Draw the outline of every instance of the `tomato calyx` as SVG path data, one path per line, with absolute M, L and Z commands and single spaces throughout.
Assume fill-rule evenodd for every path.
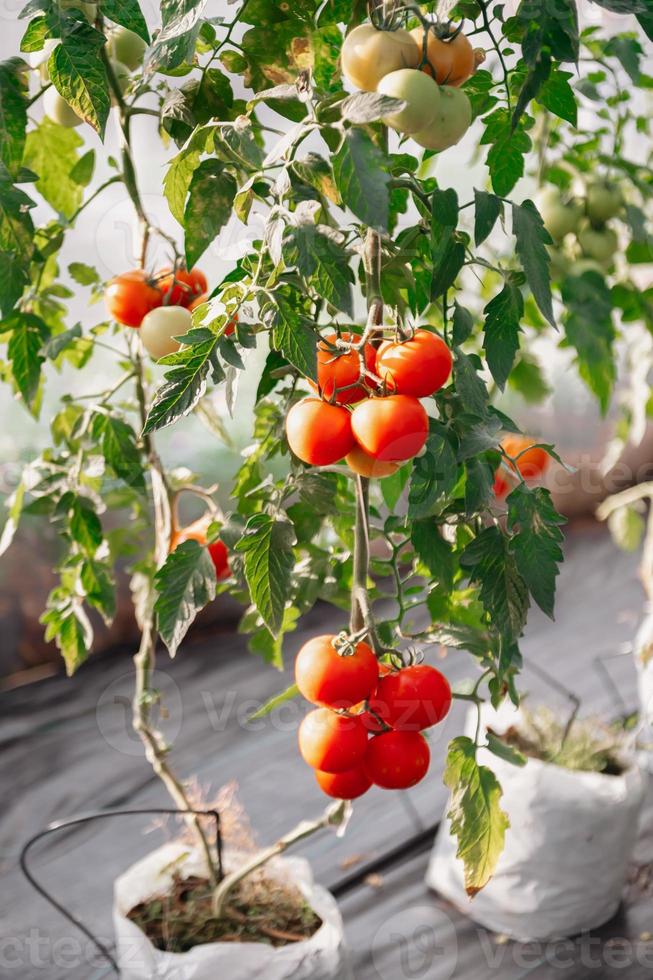
M 393 4 L 389 5 L 386 0 L 368 0 L 368 10 L 371 22 L 376 29 L 380 31 L 393 32 L 401 28 L 404 20 L 403 11 L 403 7 L 398 4 Z

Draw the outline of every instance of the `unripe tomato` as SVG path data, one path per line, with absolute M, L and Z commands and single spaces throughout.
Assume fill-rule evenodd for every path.
M 609 265 L 618 247 L 618 238 L 614 230 L 607 226 L 597 229 L 588 224 L 578 232 L 578 241 L 585 255 L 590 258 L 600 263 Z
M 366 391 L 360 384 L 352 388 L 346 387 L 356 383 L 360 376 L 360 358 L 356 351 L 336 353 L 332 348 L 337 338 L 335 334 L 329 334 L 318 344 L 317 357 L 317 374 L 318 384 L 325 398 L 330 400 L 336 388 L 347 388 L 337 393 L 334 399 L 340 404 L 352 404 L 368 396 Z M 369 343 L 364 346 L 364 362 L 367 369 L 374 373 L 377 352 Z M 356 341 L 356 336 L 349 333 L 342 333 L 341 338 L 345 341 Z
M 142 64 L 147 45 L 145 41 L 137 34 L 124 27 L 116 27 L 111 33 L 107 41 L 107 54 L 128 67 L 131 71 L 135 71 Z
M 114 278 L 109 284 L 105 292 L 105 303 L 110 316 L 118 322 L 124 325 L 136 328 L 140 326 L 144 317 L 152 310 L 161 305 L 163 299 L 160 292 L 142 269 L 134 269 Z
M 470 100 L 464 92 L 450 86 L 440 86 L 440 99 L 434 121 L 425 129 L 412 134 L 412 138 L 420 145 L 428 149 L 441 151 L 458 143 L 468 130 L 472 119 L 472 109 Z
M 439 38 L 434 30 L 428 30 L 427 35 L 426 64 L 422 67 L 422 71 L 432 76 L 438 84 L 457 87 L 467 80 L 473 73 L 477 65 L 475 52 L 469 40 L 464 34 L 460 33 L 448 40 Z M 424 43 L 424 30 L 421 26 L 412 30 L 411 33 L 418 47 L 421 59 Z
M 417 399 L 404 395 L 393 395 L 387 397 L 371 398 L 355 407 L 351 417 L 351 426 L 354 437 L 367 454 L 376 459 L 387 461 L 403 461 L 414 457 L 423 447 L 427 439 L 429 428 L 428 416 L 422 405 Z
M 378 350 L 376 372 L 386 383 L 391 390 L 418 398 L 429 396 L 439 390 L 448 380 L 452 366 L 452 355 L 446 343 L 432 331 L 420 329 L 414 333 L 412 338 L 403 342 L 385 341 Z
M 356 767 L 362 763 L 367 749 L 367 733 L 360 718 L 347 715 L 341 715 L 326 708 L 317 708 L 305 716 L 301 723 L 298 734 L 299 750 L 305 762 L 314 769 L 329 773 L 340 773 Z
M 586 208 L 587 214 L 591 221 L 599 224 L 605 222 L 619 214 L 623 205 L 623 200 L 619 187 L 610 182 L 603 180 L 597 180 L 587 185 L 586 198 Z
M 193 300 L 207 292 L 208 286 L 206 277 L 202 271 L 198 269 L 187 270 L 181 267 L 174 270 L 168 268 L 160 270 L 157 276 L 157 284 L 162 293 L 164 305 L 177 305 L 189 307 Z
M 430 762 L 430 749 L 425 739 L 419 732 L 397 731 L 381 733 L 370 740 L 364 763 L 366 771 L 374 784 L 385 789 L 407 789 L 417 784 L 427 773 Z
M 376 459 L 365 452 L 362 446 L 356 445 L 344 459 L 352 471 L 364 477 L 380 479 L 393 474 L 398 470 L 400 464 L 395 462 Z
M 579 202 L 574 199 L 564 202 L 562 191 L 555 187 L 548 187 L 541 190 L 536 197 L 536 204 L 548 232 L 555 241 L 561 241 L 566 235 L 577 231 L 582 214 L 582 208 Z
M 378 84 L 385 75 L 403 68 L 415 68 L 419 60 L 419 52 L 414 40 L 408 32 L 402 29 L 391 31 L 380 31 L 370 24 L 363 24 L 355 28 L 345 38 L 341 52 L 342 73 L 352 85 L 364 91 L 376 91 Z
M 228 558 L 228 550 L 224 542 L 218 539 L 207 545 L 207 532 L 212 519 L 210 515 L 205 515 L 189 525 L 176 531 L 171 537 L 170 552 L 174 551 L 178 545 L 185 541 L 195 540 L 202 546 L 206 546 L 213 563 L 218 580 L 228 578 L 230 574 Z
M 327 795 L 337 799 L 352 800 L 365 794 L 372 787 L 372 781 L 362 765 L 355 768 L 338 773 L 328 773 L 320 771 L 315 772 L 317 782 L 321 790 Z
M 446 678 L 440 671 L 428 664 L 416 664 L 388 674 L 379 680 L 376 692 L 369 702 L 369 708 L 391 727 L 398 730 L 417 732 L 441 722 L 450 710 L 452 697 L 450 686 Z
M 46 91 L 43 98 L 43 104 L 45 115 L 54 122 L 66 128 L 74 128 L 80 126 L 84 121 L 73 109 L 58 92 L 52 84 Z
M 535 446 L 532 439 L 518 434 L 510 434 L 503 439 L 501 444 L 507 455 L 513 458 L 519 456 L 515 466 L 525 480 L 538 478 L 545 472 L 549 463 L 549 457 L 545 449 Z
M 290 449 L 303 462 L 317 466 L 330 465 L 343 459 L 355 445 L 350 412 L 346 408 L 330 404 L 316 397 L 308 397 L 292 406 L 286 419 L 286 435 Z
M 153 359 L 158 360 L 163 357 L 176 352 L 180 349 L 181 344 L 176 338 L 185 335 L 192 327 L 192 316 L 186 308 L 179 306 L 161 306 L 149 312 L 143 319 L 140 329 L 140 335 L 143 345 Z
M 359 642 L 351 655 L 340 655 L 333 645 L 334 635 L 321 635 L 310 640 L 300 649 L 295 662 L 295 680 L 301 694 L 313 704 L 333 708 L 350 708 L 362 700 L 366 700 L 376 687 L 378 680 L 378 663 L 372 650 L 365 642 Z
M 407 102 L 405 108 L 384 118 L 386 124 L 399 132 L 408 134 L 416 132 L 429 126 L 434 120 L 440 97 L 440 90 L 431 77 L 416 69 L 408 68 L 392 72 L 381 79 L 377 91 L 381 94 Z

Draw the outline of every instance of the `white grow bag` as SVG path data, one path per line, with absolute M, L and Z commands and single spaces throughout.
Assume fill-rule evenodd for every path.
M 161 952 L 125 914 L 143 901 L 165 891 L 171 883 L 175 872 L 186 875 L 205 875 L 205 865 L 201 855 L 178 842 L 164 845 L 125 871 L 116 881 L 114 887 L 114 922 L 118 963 L 123 980 L 242 980 L 332 980 L 348 977 L 342 922 L 337 904 L 329 892 L 314 883 L 309 863 L 301 858 L 278 858 L 274 864 L 276 871 L 299 887 L 307 901 L 321 919 L 322 924 L 315 934 L 306 940 L 276 948 L 264 943 L 244 943 L 230 942 L 199 945 L 185 953 Z
M 525 941 L 568 937 L 599 926 L 613 917 L 619 906 L 630 857 L 636 841 L 638 818 L 643 797 L 643 782 L 639 768 L 634 765 L 619 776 L 571 771 L 530 758 L 524 767 L 517 767 L 482 749 L 478 760 L 494 771 L 503 789 L 501 804 L 511 821 L 493 879 L 471 900 L 464 891 L 463 864 L 456 856 L 456 839 L 451 837 L 449 822 L 444 820 L 437 834 L 425 882 L 485 928 Z M 512 708 L 498 712 L 484 711 L 483 724 L 500 733 L 518 720 L 519 714 Z M 476 711 L 469 716 L 467 728 L 473 736 L 476 720 Z

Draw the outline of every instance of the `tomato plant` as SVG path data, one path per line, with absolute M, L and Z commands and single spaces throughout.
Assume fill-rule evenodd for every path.
M 0 64 L 0 301 L 3 381 L 36 418 L 59 370 L 65 379 L 101 377 L 102 390 L 71 384 L 50 420 L 51 444 L 28 464 L 9 498 L 1 549 L 8 547 L 24 512 L 53 523 L 62 547 L 43 622 L 72 674 L 93 649 L 92 611 L 110 622 L 116 611 L 116 570 L 128 565 L 143 635 L 135 661 L 134 717 L 148 754 L 179 808 L 189 810 L 188 788 L 174 773 L 150 714 L 158 695 L 150 686 L 159 637 L 174 656 L 200 609 L 226 590 L 245 606 L 240 627 L 254 652 L 279 669 L 286 638 L 319 598 L 334 604 L 344 636 L 339 649 L 319 638 L 299 655 L 298 686 L 317 706 L 300 726 L 300 750 L 326 795 L 353 800 L 373 785 L 397 790 L 415 785 L 429 770 L 430 750 L 421 731 L 447 714 L 449 682 L 426 661 L 440 647 L 466 650 L 474 677 L 468 702 L 519 700 L 520 642 L 532 603 L 552 616 L 564 523 L 541 480 L 553 447 L 523 433 L 500 396 L 507 387 L 534 400 L 548 390 L 536 342 L 555 334 L 606 411 L 616 380 L 616 342 L 621 323 L 653 329 L 652 295 L 630 269 L 650 262 L 650 160 L 630 157 L 629 132 L 648 145 L 648 115 L 628 95 L 651 88 L 642 56 L 652 21 L 639 4 L 629 32 L 580 31 L 575 0 L 520 2 L 513 14 L 491 0 L 464 0 L 442 24 L 435 4 L 243 1 L 229 6 L 229 20 L 207 15 L 201 0 L 162 4 L 155 21 L 136 1 L 78 6 L 43 0 L 25 7 L 21 52 Z M 470 891 L 484 886 L 501 851 L 505 826 L 496 777 L 476 761 L 477 742 L 459 734 L 436 758 L 446 777 Z M 190 415 L 211 421 L 212 438 L 227 438 L 241 379 L 255 404 L 250 442 L 225 493 L 227 513 L 214 511 L 214 490 L 194 483 L 185 459 L 167 467 L 158 448 L 159 432 L 175 425 L 183 448 Z M 91 204 L 118 187 L 133 210 L 134 269 L 92 266 L 76 237 Z M 134 139 L 135 119 L 168 156 L 161 190 L 177 232 L 151 214 L 140 188 L 152 160 Z M 209 516 L 180 527 L 176 506 L 181 492 L 201 498 Z M 87 289 L 83 324 L 70 317 L 70 299 Z M 416 707 L 405 731 L 398 713 L 402 699 Z M 216 275 L 216 246 L 229 267 Z M 119 144 L 117 159 L 97 138 Z M 201 826 L 192 828 L 210 858 Z M 586 131 L 579 104 L 594 122 Z

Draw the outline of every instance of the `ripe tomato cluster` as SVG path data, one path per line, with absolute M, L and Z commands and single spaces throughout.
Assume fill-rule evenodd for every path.
M 186 334 L 192 326 L 192 311 L 209 299 L 207 278 L 201 270 L 167 267 L 150 277 L 143 269 L 131 270 L 116 277 L 109 284 L 105 292 L 105 300 L 108 311 L 112 318 L 123 325 L 139 329 L 143 346 L 155 360 L 180 350 L 180 342 L 176 339 Z M 233 334 L 235 327 L 235 319 L 226 328 L 225 335 Z
M 513 464 L 506 461 L 495 471 L 494 490 L 495 495 L 499 500 L 506 496 L 513 488 L 518 481 L 519 476 L 527 481 L 538 480 L 545 472 L 549 463 L 549 457 L 545 449 L 534 444 L 533 439 L 516 434 L 510 434 L 503 439 L 501 445 L 506 454 L 516 460 Z
M 451 704 L 451 690 L 445 677 L 433 666 L 417 664 L 396 670 L 378 661 L 366 642 L 349 642 L 347 638 L 326 635 L 313 638 L 302 647 L 296 658 L 295 676 L 298 689 L 316 708 L 307 714 L 301 723 L 298 736 L 300 752 L 305 762 L 314 769 L 318 785 L 328 796 L 350 800 L 361 796 L 373 785 L 386 789 L 407 789 L 417 784 L 429 770 L 430 752 L 422 731 L 445 719 Z
M 347 35 L 342 50 L 342 70 L 351 84 L 364 91 L 375 91 L 404 102 L 404 107 L 384 120 L 390 127 L 411 138 L 425 148 L 441 151 L 459 142 L 471 124 L 473 111 L 468 97 L 459 88 L 484 59 L 484 51 L 473 49 L 467 37 L 458 30 L 452 33 L 435 23 L 409 31 L 401 29 L 381 30 L 370 24 L 360 25 Z
M 228 556 L 228 550 L 224 542 L 218 539 L 210 543 L 207 542 L 207 532 L 212 519 L 209 513 L 183 528 L 173 531 L 170 542 L 170 552 L 174 551 L 181 543 L 191 540 L 197 541 L 202 547 L 206 546 L 214 566 L 217 580 L 221 580 L 229 577 L 230 571 Z
M 305 463 L 318 466 L 330 465 L 345 459 L 352 470 L 365 477 L 383 477 L 395 472 L 399 465 L 420 452 L 428 435 L 428 416 L 419 399 L 433 394 L 445 384 L 451 371 L 452 355 L 445 342 L 429 329 L 418 329 L 409 340 L 385 340 L 377 350 L 371 343 L 345 332 L 339 339 L 333 334 L 323 338 L 318 346 L 317 395 L 306 397 L 291 408 L 286 419 L 286 434 L 291 451 Z

